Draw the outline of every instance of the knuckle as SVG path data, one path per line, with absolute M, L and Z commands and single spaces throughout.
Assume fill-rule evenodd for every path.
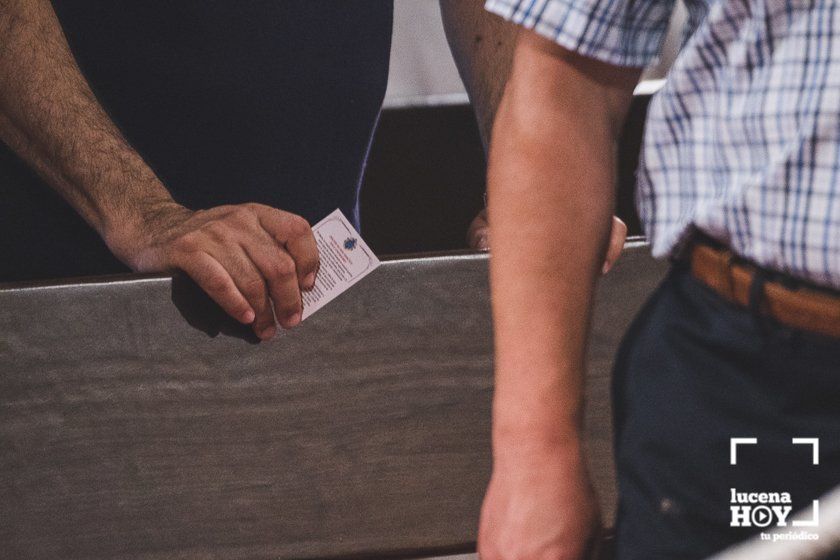
M 289 257 L 277 260 L 274 266 L 274 275 L 279 280 L 287 280 L 296 276 L 296 267 L 295 262 Z
M 265 283 L 260 277 L 250 276 L 242 281 L 242 291 L 249 299 L 254 300 L 262 298 L 265 293 Z
M 257 216 L 253 209 L 245 204 L 240 205 L 231 206 L 227 214 L 227 219 L 224 221 L 235 225 L 236 229 L 243 229 L 247 227 L 252 227 L 257 221 Z
M 201 234 L 205 235 L 215 241 L 221 241 L 229 237 L 230 229 L 224 220 L 213 220 L 201 226 L 200 230 Z
M 246 203 L 239 205 L 246 209 L 250 212 L 255 214 L 259 212 L 270 208 L 265 205 L 252 202 L 248 202 L 250 203 Z
M 220 220 L 224 219 L 232 214 L 236 207 L 233 205 L 221 205 L 202 211 L 205 217 L 208 221 Z
M 211 275 L 204 281 L 203 286 L 205 290 L 209 293 L 228 296 L 229 294 L 230 288 L 224 277 L 217 275 Z
M 308 234 L 311 229 L 309 223 L 303 217 L 296 215 L 290 215 L 287 226 L 288 233 L 293 236 L 302 236 Z
M 231 214 L 235 217 L 241 219 L 249 219 L 254 216 L 254 212 L 252 208 L 248 205 L 242 204 L 242 205 L 231 206 Z
M 191 253 L 200 249 L 201 243 L 200 235 L 194 231 L 186 232 L 172 241 L 171 245 L 176 252 Z

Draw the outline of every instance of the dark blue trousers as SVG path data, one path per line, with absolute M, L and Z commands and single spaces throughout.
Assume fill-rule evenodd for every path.
M 788 493 L 794 511 L 809 512 L 814 499 L 840 483 L 840 340 L 790 329 L 731 304 L 692 277 L 683 265 L 676 265 L 634 321 L 620 349 L 614 373 L 614 392 L 616 451 L 620 500 L 617 523 L 617 557 L 621 560 L 701 559 L 759 532 L 767 532 L 777 524 L 759 512 L 747 526 L 732 526 L 732 506 L 753 509 L 767 504 L 732 504 L 732 489 L 739 493 Z M 738 446 L 736 465 L 730 465 L 730 438 L 756 438 L 756 444 Z M 814 466 L 811 445 L 793 445 L 792 438 L 819 438 L 819 464 Z M 820 527 L 792 527 L 789 517 L 780 531 L 819 533 Z

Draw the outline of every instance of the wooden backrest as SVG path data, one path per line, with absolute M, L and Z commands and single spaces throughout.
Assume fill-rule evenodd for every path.
M 158 277 L 47 286 L 13 287 L 0 290 L 0 552 L 7 558 L 188 559 L 276 559 L 443 554 L 472 548 L 479 508 L 490 469 L 489 420 L 492 386 L 492 344 L 485 256 L 464 256 L 393 260 L 296 329 L 269 343 L 255 344 L 187 282 Z M 614 508 L 608 381 L 613 352 L 630 318 L 663 273 L 663 265 L 653 263 L 644 246 L 634 244 L 600 286 L 590 364 L 587 434 L 595 478 L 608 516 Z

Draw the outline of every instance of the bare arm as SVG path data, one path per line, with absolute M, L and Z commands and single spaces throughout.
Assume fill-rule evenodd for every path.
M 117 224 L 142 220 L 142 216 L 136 216 L 131 202 L 141 196 L 150 202 L 149 209 L 174 203 L 166 190 L 151 170 L 125 141 L 98 103 L 79 70 L 63 36 L 50 3 L 45 0 L 3 0 L 0 6 L 0 137 L 57 189 L 96 230 L 107 237 L 116 237 Z
M 597 522 L 597 509 L 586 470 L 581 441 L 584 360 L 594 288 L 608 246 L 614 201 L 615 144 L 640 71 L 609 66 L 571 53 L 530 32 L 521 33 L 512 72 L 496 121 L 489 166 L 490 216 L 494 230 L 494 255 L 490 265 L 496 342 L 496 383 L 493 418 L 494 472 L 483 509 L 479 543 L 481 556 L 486 560 L 512 557 L 581 558 Z
M 474 109 L 485 150 L 489 145 L 493 122 L 510 70 L 518 28 L 491 14 L 485 10 L 483 0 L 440 0 L 441 13 L 450 48 Z
M 483 0 L 440 0 L 441 11 L 449 45 L 475 113 L 482 141 L 486 151 L 489 145 L 495 117 L 510 73 L 519 26 L 511 24 L 485 10 Z M 467 235 L 468 246 L 475 249 L 488 250 L 490 246 L 490 230 L 486 210 L 482 210 L 471 223 Z M 619 256 L 626 236 L 626 225 L 615 217 L 611 237 L 610 250 L 606 256 L 604 270 L 605 272 Z
M 510 70 L 518 27 L 508 23 L 486 11 L 483 6 L 483 0 L 440 0 L 441 12 L 449 46 L 470 99 L 476 118 L 481 139 L 486 152 L 489 147 L 493 123 Z M 467 234 L 468 245 L 473 249 L 489 250 L 490 233 L 486 209 L 482 209 L 470 224 Z
M 299 322 L 301 304 L 298 286 L 311 287 L 317 267 L 317 251 L 309 226 L 302 218 L 260 205 L 240 205 L 193 212 L 177 204 L 155 174 L 125 140 L 95 98 L 73 58 L 49 0 L 0 0 L 0 138 L 27 162 L 99 232 L 115 255 L 137 271 L 185 270 L 232 316 L 253 326 L 257 335 L 268 339 L 274 332 L 274 313 L 285 327 Z

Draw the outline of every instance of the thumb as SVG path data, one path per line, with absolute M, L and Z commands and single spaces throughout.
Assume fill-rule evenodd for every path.
M 602 270 L 602 274 L 607 274 L 619 257 L 623 248 L 627 234 L 627 227 L 625 223 L 617 217 L 613 216 L 612 225 L 609 244 Z

